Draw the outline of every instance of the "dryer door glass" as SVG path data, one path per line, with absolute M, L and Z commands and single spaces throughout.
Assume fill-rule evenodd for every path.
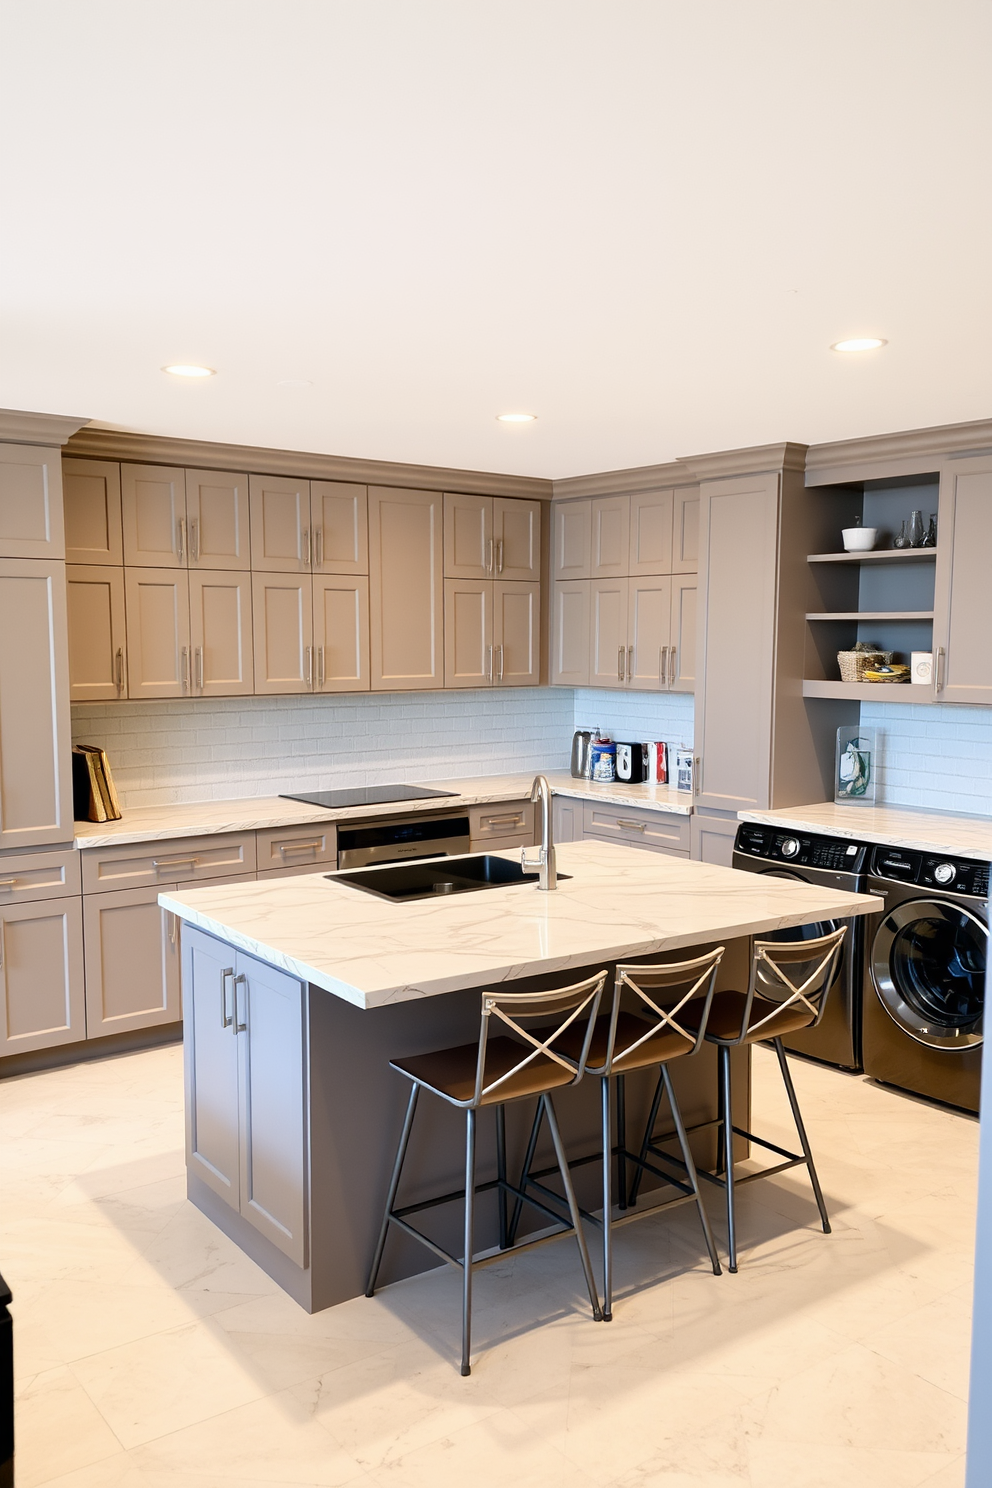
M 988 937 L 987 927 L 968 910 L 951 902 L 918 900 L 897 905 L 883 920 L 876 934 L 872 958 L 874 983 L 882 1004 L 898 1026 L 919 1042 L 933 1048 L 954 1051 L 981 1044 Z

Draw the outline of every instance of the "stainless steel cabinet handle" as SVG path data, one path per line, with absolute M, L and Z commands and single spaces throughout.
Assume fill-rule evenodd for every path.
M 945 683 L 945 649 L 938 646 L 937 651 L 935 675 L 935 692 L 938 693 L 943 690 Z
M 277 844 L 279 851 L 283 853 L 310 850 L 316 851 L 321 849 L 323 845 L 322 839 L 315 839 L 303 841 L 287 842 Z
M 222 970 L 221 974 L 222 1028 L 231 1027 L 234 1020 L 233 1015 L 228 1013 L 228 979 L 234 977 L 234 967 L 229 967 Z
M 668 657 L 669 648 L 664 646 L 659 649 L 659 666 L 658 671 L 659 687 L 664 687 L 667 681 Z
M 701 757 L 694 757 L 693 764 L 693 795 L 699 795 L 701 792 L 701 782 L 702 776 L 701 761 Z
M 626 679 L 629 683 L 632 677 L 632 665 L 633 647 L 629 645 L 626 649 Z
M 317 650 L 317 680 L 318 690 L 323 688 L 325 680 L 324 648 L 322 644 Z
M 117 648 L 115 655 L 115 682 L 116 690 L 119 696 L 124 692 L 124 685 L 123 648 Z
M 636 830 L 643 833 L 646 829 L 647 823 L 628 819 L 617 818 L 616 821 L 617 826 L 622 828 Z
M 499 661 L 498 683 L 503 683 L 504 668 L 503 651 L 502 644 L 498 645 Z
M 11 887 L 19 881 L 16 877 L 10 877 L 12 878 L 0 879 L 0 888 Z
M 245 1004 L 246 1010 L 245 1021 L 241 1021 L 239 1009 L 238 986 L 247 984 L 247 977 L 243 974 L 238 974 L 234 979 L 234 1003 L 235 1033 L 239 1033 L 247 1030 L 247 995 Z
M 197 519 L 191 519 L 189 526 L 189 555 L 191 563 L 199 560 L 199 525 Z
M 198 691 L 202 692 L 204 684 L 204 654 L 202 645 L 195 648 L 196 686 Z
M 181 518 L 177 520 L 176 543 L 176 550 L 177 556 L 180 562 L 185 561 L 186 536 L 185 527 L 185 519 Z
M 311 546 L 311 537 L 310 530 L 308 529 L 303 532 L 303 536 L 304 557 L 303 562 L 306 567 L 310 567 L 312 563 Z
M 669 672 L 668 681 L 670 686 L 674 686 L 677 679 L 677 669 L 676 664 L 677 648 L 673 645 L 670 649 L 669 664 Z
M 162 871 L 169 868 L 178 867 L 185 865 L 190 865 L 194 867 L 198 865 L 198 858 L 194 856 L 163 859 L 152 858 L 152 867 L 157 871 Z
M 492 574 L 494 565 L 494 540 L 490 537 L 487 546 L 486 573 Z
M 493 680 L 493 656 L 494 648 L 491 644 L 486 647 L 485 680 L 491 684 Z
M 504 562 L 503 558 L 504 550 L 504 542 L 502 538 L 497 541 L 496 547 L 497 551 L 497 567 L 496 571 L 501 574 L 503 572 Z
M 487 827 L 502 828 L 509 828 L 524 825 L 524 814 L 519 812 L 512 815 L 496 816 L 489 816 L 482 818 L 482 824 Z
M 181 649 L 181 675 L 182 689 L 183 693 L 189 692 L 189 647 L 183 646 Z
M 625 672 L 625 652 L 626 648 L 623 646 L 618 647 L 618 680 L 623 683 Z
M 323 565 L 323 530 L 321 526 L 314 530 L 314 561 L 313 566 L 320 569 Z
M 309 690 L 313 690 L 313 648 L 308 645 L 305 649 L 306 684 Z
M 175 948 L 178 937 L 178 917 L 174 914 L 168 912 L 169 930 L 169 942 L 171 947 Z

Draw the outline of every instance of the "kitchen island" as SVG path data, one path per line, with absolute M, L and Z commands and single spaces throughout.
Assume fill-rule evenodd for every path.
M 190 1198 L 310 1312 L 363 1292 L 402 1114 L 406 1082 L 387 1068 L 390 1059 L 476 1039 L 482 987 L 511 980 L 520 991 L 568 980 L 623 959 L 671 958 L 715 944 L 727 945 L 719 986 L 745 984 L 752 934 L 870 912 L 881 906 L 874 898 L 748 874 L 598 842 L 581 842 L 558 847 L 558 891 L 544 894 L 531 882 L 405 903 L 385 901 L 329 874 L 162 893 L 159 903 L 183 922 L 188 1191 Z M 458 1186 L 462 1142 L 459 1116 L 435 1103 L 424 1113 L 408 1164 L 410 1200 Z M 560 1110 L 564 1139 L 574 1155 L 596 1150 L 597 1094 L 591 1081 L 563 1093 Z M 679 1092 L 688 1126 L 715 1117 L 715 1065 L 709 1048 L 679 1069 Z M 383 1282 L 432 1266 L 420 1248 L 399 1238 L 387 1253 Z M 636 1132 L 648 1094 L 648 1082 L 629 1091 L 630 1129 Z M 531 1112 L 517 1108 L 508 1135 L 512 1163 Z M 479 1214 L 480 1246 L 495 1243 L 495 1205 Z M 450 1243 L 457 1218 L 438 1211 L 438 1243 Z M 699 1160 L 712 1164 L 712 1130 L 699 1133 Z M 487 1130 L 480 1131 L 480 1180 L 487 1178 Z M 749 1085 L 739 1077 L 737 1084 L 745 1118 Z M 748 1051 L 736 1054 L 743 1074 Z

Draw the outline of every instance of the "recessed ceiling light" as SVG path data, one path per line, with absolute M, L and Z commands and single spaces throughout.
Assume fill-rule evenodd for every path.
M 518 413 L 505 413 L 496 416 L 498 421 L 508 423 L 527 423 L 536 421 L 536 415 L 529 413 L 516 412 Z
M 831 349 L 840 352 L 857 352 L 874 350 L 884 346 L 888 343 L 881 338 L 854 338 L 842 340 L 832 345 Z
M 205 378 L 215 375 L 215 369 L 204 366 L 191 364 L 171 364 L 163 367 L 162 371 L 175 376 L 187 378 Z

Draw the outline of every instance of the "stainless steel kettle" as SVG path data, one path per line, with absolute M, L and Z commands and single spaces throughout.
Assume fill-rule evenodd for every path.
M 576 730 L 573 735 L 571 753 L 570 772 L 572 777 L 578 779 L 587 778 L 591 742 L 593 735 L 591 730 Z

